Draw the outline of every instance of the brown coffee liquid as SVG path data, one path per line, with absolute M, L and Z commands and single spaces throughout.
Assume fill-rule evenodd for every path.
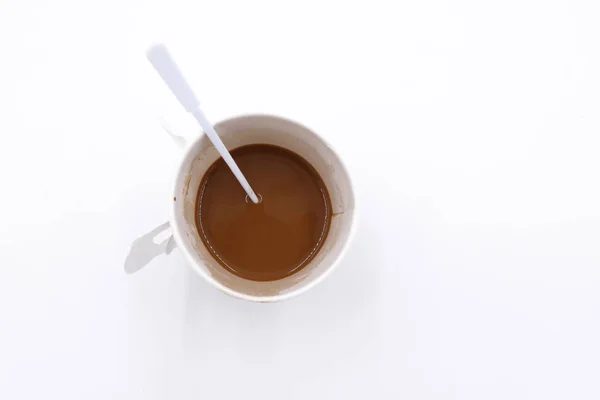
M 199 233 L 205 245 L 224 268 L 243 278 L 256 281 L 270 281 L 284 278 L 300 270 L 313 258 L 322 245 L 328 232 L 331 219 L 331 205 L 329 195 L 321 178 L 313 167 L 297 154 L 283 148 L 271 145 L 258 144 L 239 147 L 231 151 L 232 156 L 261 200 L 259 204 L 252 203 L 221 157 L 211 166 L 202 179 L 197 197 L 196 212 L 196 222 Z

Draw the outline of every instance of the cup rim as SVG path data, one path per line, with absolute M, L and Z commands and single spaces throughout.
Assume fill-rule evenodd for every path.
M 319 134 L 307 126 L 290 119 L 271 114 L 260 114 L 251 113 L 247 114 L 241 114 L 219 121 L 216 125 L 227 122 L 252 117 L 272 118 L 301 126 L 309 131 L 333 151 L 338 158 L 341 168 L 348 178 L 349 186 L 353 196 L 354 204 L 353 215 L 349 232 L 339 254 L 327 269 L 315 279 L 306 285 L 275 295 L 259 296 L 242 293 L 225 286 L 217 280 L 204 269 L 199 267 L 186 246 L 184 245 L 185 241 L 180 232 L 180 228 L 175 217 L 176 209 L 175 203 L 171 201 L 170 223 L 173 236 L 189 266 L 193 269 L 209 283 L 223 292 L 233 297 L 254 302 L 274 302 L 286 300 L 300 295 L 312 288 L 329 276 L 344 258 L 357 230 L 358 212 L 358 200 L 355 191 L 355 187 L 346 165 L 336 149 Z M 178 166 L 173 186 L 173 193 L 177 193 L 177 184 L 182 174 L 184 162 L 190 155 L 192 149 L 197 142 L 202 139 L 203 131 L 198 136 L 186 143 L 185 149 Z

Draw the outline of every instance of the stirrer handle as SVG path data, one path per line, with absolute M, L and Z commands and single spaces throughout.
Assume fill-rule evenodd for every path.
M 180 103 L 188 112 L 192 114 L 201 126 L 213 144 L 249 197 L 255 204 L 259 203 L 259 199 L 228 151 L 212 125 L 207 119 L 200 108 L 199 102 L 164 44 L 158 44 L 148 48 L 147 55 L 148 59 Z
M 196 97 L 177 65 L 172 58 L 164 44 L 156 44 L 148 49 L 147 54 L 148 59 L 180 103 L 186 110 L 191 113 L 197 109 L 200 105 Z

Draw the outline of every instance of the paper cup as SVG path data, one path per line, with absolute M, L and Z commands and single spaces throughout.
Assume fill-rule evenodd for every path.
M 194 270 L 213 286 L 232 296 L 251 301 L 270 302 L 287 299 L 305 292 L 327 277 L 340 262 L 350 243 L 356 228 L 356 203 L 353 186 L 348 172 L 339 156 L 319 135 L 304 126 L 283 118 L 266 115 L 246 115 L 222 121 L 214 127 L 229 150 L 249 144 L 270 144 L 286 148 L 301 156 L 313 166 L 322 178 L 330 195 L 332 207 L 332 218 L 329 232 L 321 248 L 313 259 L 304 267 L 295 273 L 281 280 L 262 282 L 252 281 L 236 276 L 221 266 L 206 248 L 198 233 L 195 222 L 196 199 L 200 182 L 208 168 L 220 157 L 206 135 L 201 135 L 186 146 L 186 150 L 177 172 L 172 200 L 170 226 L 174 238 L 159 245 L 151 246 L 151 238 L 164 231 L 165 225 L 137 240 L 126 262 L 126 271 L 131 272 L 138 270 L 158 253 L 169 252 L 176 245 Z

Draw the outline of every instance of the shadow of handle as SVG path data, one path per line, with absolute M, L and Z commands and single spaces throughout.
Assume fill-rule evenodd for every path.
M 171 252 L 176 246 L 173 236 L 171 236 L 159 243 L 154 242 L 156 237 L 170 229 L 170 225 L 169 222 L 165 222 L 151 231 L 140 237 L 133 242 L 124 264 L 124 268 L 127 273 L 130 274 L 134 273 L 141 269 L 157 256 L 163 254 L 170 254 Z

